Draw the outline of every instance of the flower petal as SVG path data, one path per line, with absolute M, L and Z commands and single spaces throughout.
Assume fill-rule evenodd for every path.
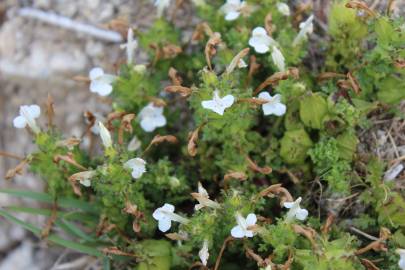
M 94 80 L 102 76 L 103 74 L 104 76 L 104 72 L 102 68 L 98 67 L 94 67 L 94 68 L 90 70 L 89 75 L 90 80 Z
M 228 12 L 225 17 L 225 20 L 230 21 L 236 20 L 239 17 L 240 13 L 241 12 L 234 11 L 230 11 L 232 12 Z
M 36 118 L 40 116 L 40 113 L 41 111 L 39 106 L 34 104 L 35 105 L 31 105 L 27 106 L 27 109 L 29 113 L 32 118 Z
M 161 127 L 165 126 L 167 122 L 165 116 L 163 115 L 159 115 L 154 118 L 154 123 L 156 127 Z
M 267 35 L 267 32 L 265 28 L 261 27 L 257 27 L 253 29 L 252 34 L 254 36 L 258 36 Z
M 256 52 L 262 54 L 263 54 L 269 51 L 269 46 L 265 45 L 267 44 L 260 43 L 256 43 L 256 44 L 257 45 L 253 46 Z
M 246 221 L 247 226 L 251 226 L 256 224 L 257 220 L 256 215 L 252 213 L 251 213 L 247 216 Z
M 228 95 L 222 98 L 222 102 L 225 107 L 226 108 L 227 108 L 231 107 L 234 102 L 235 99 L 234 96 L 230 95 Z
M 19 116 L 15 118 L 14 117 L 13 124 L 15 128 L 25 128 L 27 124 L 27 123 L 24 117 L 23 116 Z
M 175 208 L 176 207 L 171 204 L 166 203 L 162 206 L 162 210 L 164 210 L 168 212 L 174 212 Z
M 297 210 L 295 215 L 297 219 L 302 221 L 306 219 L 308 215 L 308 211 L 305 209 L 299 209 Z
M 257 96 L 261 99 L 269 100 L 269 102 L 272 98 L 271 95 L 267 92 L 262 92 Z
M 231 231 L 231 235 L 235 238 L 243 238 L 245 236 L 245 232 L 240 226 L 236 226 L 234 227 L 233 227 Z
M 283 206 L 286 208 L 288 208 L 288 209 L 293 207 L 295 204 L 295 202 L 284 202 Z
M 153 121 L 149 118 L 145 118 L 141 120 L 140 124 L 142 129 L 146 132 L 151 132 L 155 130 L 156 128 L 156 127 Z
M 102 96 L 106 96 L 110 94 L 111 93 L 113 88 L 112 87 L 111 85 L 101 81 L 92 81 L 90 84 L 90 91 L 93 92 L 97 93 Z
M 157 220 L 160 220 L 164 218 L 165 216 L 165 215 L 161 210 L 161 208 L 156 209 L 153 213 L 152 216 L 152 217 Z
M 162 218 L 164 219 L 160 219 L 158 223 L 158 227 L 161 232 L 165 232 L 169 230 L 171 226 L 171 220 L 167 218 Z

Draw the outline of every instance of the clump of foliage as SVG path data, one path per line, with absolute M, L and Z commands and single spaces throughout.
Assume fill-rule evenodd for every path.
M 175 23 L 159 18 L 145 31 L 134 31 L 141 49 L 149 55 L 149 63 L 139 64 L 129 58 L 120 67 L 117 75 L 106 75 L 94 70 L 90 74 L 90 89 L 112 100 L 112 112 L 102 121 L 88 111 L 87 138 L 101 146 L 97 154 L 89 152 L 81 139 L 65 138 L 52 123 L 53 103 L 48 101 L 49 129 L 38 129 L 28 107 L 20 113 L 31 130 L 38 149 L 7 175 L 12 178 L 26 164 L 47 183 L 46 193 L 2 189 L 3 192 L 52 204 L 51 210 L 17 206 L 0 209 L 0 215 L 57 244 L 101 258 L 105 269 L 167 270 L 172 269 L 318 269 L 398 269 L 396 249 L 405 248 L 405 194 L 391 182 L 385 182 L 382 178 L 386 164 L 371 154 L 358 155 L 359 132 L 371 113 L 377 111 L 395 112 L 395 107 L 404 97 L 405 21 L 378 13 L 360 1 L 334 1 L 329 16 L 327 38 L 315 46 L 311 31 L 319 32 L 310 10 L 302 6 L 289 6 L 275 0 L 220 3 L 216 1 L 194 0 L 193 8 L 202 23 L 177 28 Z M 47 226 L 41 230 L 10 215 L 13 211 L 49 216 Z M 54 231 L 55 226 L 65 231 L 73 240 L 60 238 Z M 307 52 L 319 46 L 321 57 L 315 57 Z M 132 36 L 128 34 L 127 51 L 131 48 Z M 161 13 L 166 4 L 156 1 Z

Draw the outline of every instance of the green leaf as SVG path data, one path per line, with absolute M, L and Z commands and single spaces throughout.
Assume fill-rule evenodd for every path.
M 102 252 L 95 248 L 64 239 L 58 236 L 54 235 L 49 235 L 46 239 L 53 243 L 79 252 L 98 257 L 102 257 L 104 256 Z M 8 220 L 16 224 L 21 226 L 34 234 L 39 237 L 41 233 L 41 229 L 27 222 L 25 222 L 17 218 L 10 214 L 6 211 L 0 208 L 0 216 L 2 216 Z
M 281 141 L 281 145 L 280 154 L 284 161 L 290 164 L 302 164 L 305 160 L 308 155 L 307 153 L 309 149 L 312 145 L 312 141 L 307 133 L 304 129 L 294 130 L 285 132 L 284 136 Z
M 8 194 L 16 197 L 35 200 L 41 202 L 49 203 L 53 203 L 55 201 L 51 195 L 45 193 L 13 189 L 0 189 L 0 193 Z M 98 210 L 94 206 L 87 202 L 79 200 L 72 198 L 60 198 L 57 200 L 59 207 L 69 208 L 73 208 L 80 209 L 84 211 L 98 214 Z
M 304 124 L 306 126 L 310 127 L 314 129 L 321 129 L 323 126 L 323 118 L 327 115 L 328 109 L 326 100 L 319 94 L 315 93 L 316 94 L 311 93 L 303 98 L 300 102 L 300 116 L 301 120 Z

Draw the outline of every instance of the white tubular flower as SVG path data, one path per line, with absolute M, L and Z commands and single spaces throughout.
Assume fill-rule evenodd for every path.
M 242 59 L 241 58 L 238 62 L 238 68 L 246 68 L 248 66 L 244 60 Z
M 132 172 L 131 174 L 134 179 L 139 179 L 146 171 L 146 161 L 140 158 L 134 158 L 129 160 L 124 163 L 124 168 L 126 168 L 132 170 Z
M 200 182 L 198 184 L 198 193 L 191 193 L 191 195 L 200 203 L 195 205 L 195 210 L 197 211 L 205 207 L 215 208 L 214 209 L 220 208 L 220 205 L 216 202 L 209 199 L 209 197 L 208 193 L 204 187 L 202 186 Z
M 279 12 L 285 16 L 290 16 L 290 10 L 289 6 L 285 3 L 279 2 L 281 3 L 277 3 L 277 8 Z
M 158 227 L 161 232 L 165 232 L 169 230 L 171 226 L 171 222 L 174 221 L 184 224 L 186 224 L 190 221 L 188 219 L 184 218 L 179 215 L 174 213 L 175 207 L 170 204 L 166 203 L 161 207 L 156 209 L 152 215 L 154 219 L 158 221 Z
M 105 148 L 108 148 L 112 146 L 112 141 L 110 133 L 107 128 L 106 128 L 102 122 L 98 122 L 99 130 L 99 134 L 101 138 L 103 144 Z
M 314 16 L 312 15 L 305 21 L 300 23 L 299 28 L 301 29 L 300 31 L 294 40 L 292 45 L 294 46 L 298 45 L 301 41 L 307 38 L 307 36 L 313 32 L 313 22 Z
M 147 132 L 151 132 L 155 130 L 156 128 L 165 126 L 167 122 L 165 117 L 163 114 L 163 107 L 158 107 L 153 104 L 154 103 L 149 103 L 148 105 L 141 110 L 139 114 L 140 120 L 140 124 L 143 130 Z
M 274 63 L 281 72 L 285 71 L 285 59 L 280 50 L 275 46 L 273 46 L 273 50 L 271 54 L 272 58 L 272 59 Z
M 262 109 L 265 116 L 273 114 L 277 116 L 281 116 L 285 114 L 286 110 L 286 105 L 282 104 L 281 101 L 281 95 L 277 94 L 272 97 L 268 92 L 261 92 L 258 97 L 261 99 L 268 100 L 268 103 L 262 104 Z
M 132 27 L 128 29 L 127 38 L 127 43 L 123 44 L 120 45 L 120 48 L 126 50 L 127 60 L 127 64 L 132 64 L 134 59 L 134 52 L 138 46 L 138 42 L 134 39 L 134 35 Z
M 226 2 L 220 9 L 225 15 L 225 20 L 230 21 L 236 20 L 240 15 L 242 9 L 246 6 L 246 2 L 245 1 L 235 0 L 227 0 Z
M 257 28 L 253 29 L 251 38 L 249 40 L 249 45 L 253 47 L 257 53 L 263 54 L 269 51 L 270 47 L 270 46 L 275 45 L 278 43 L 266 33 L 268 32 L 262 27 L 255 27 Z
M 37 125 L 35 119 L 39 117 L 41 111 L 39 106 L 34 104 L 35 105 L 24 105 L 20 106 L 20 112 L 19 110 L 20 115 L 14 118 L 13 123 L 14 127 L 19 128 L 24 128 L 28 125 L 29 128 L 36 134 L 40 133 L 40 129 Z
M 170 5 L 171 0 L 156 0 L 154 1 L 154 5 L 157 9 L 158 18 L 159 17 L 161 17 L 165 9 L 167 9 Z
M 89 73 L 89 77 L 91 81 L 90 84 L 90 91 L 98 94 L 101 96 L 105 96 L 109 95 L 112 91 L 113 90 L 112 83 L 116 80 L 116 76 L 109 74 L 105 74 L 102 68 L 96 67 L 92 69 L 91 69 Z
M 203 265 L 206 266 L 208 261 L 209 256 L 208 247 L 208 240 L 206 239 L 204 239 L 203 245 L 198 254 L 199 254 L 200 259 Z
M 405 249 L 396 249 L 396 254 L 397 252 L 400 256 L 400 258 L 398 262 L 398 265 L 401 270 L 405 270 Z
M 132 152 L 138 150 L 141 146 L 141 142 L 137 136 L 135 135 L 128 144 L 127 149 L 127 150 Z
M 257 220 L 256 215 L 252 213 L 249 214 L 246 218 L 246 219 L 242 217 L 238 212 L 236 215 L 236 220 L 238 225 L 234 227 L 231 231 L 231 235 L 235 238 L 252 237 L 253 237 L 254 233 L 254 231 L 249 228 L 253 226 L 256 224 Z
M 219 91 L 215 89 L 214 93 L 213 98 L 212 100 L 201 101 L 203 102 L 201 103 L 203 108 L 211 110 L 216 113 L 222 115 L 224 114 L 225 109 L 231 107 L 234 102 L 235 98 L 231 95 L 227 95 L 221 98 L 219 95 Z
M 295 218 L 302 221 L 306 219 L 308 215 L 308 211 L 307 210 L 300 207 L 300 203 L 302 199 L 303 198 L 299 197 L 293 202 L 285 202 L 283 206 L 289 209 L 288 214 L 287 212 L 286 219 L 287 221 L 291 221 Z

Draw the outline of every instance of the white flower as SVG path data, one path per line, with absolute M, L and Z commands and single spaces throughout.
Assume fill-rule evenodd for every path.
M 299 44 L 300 42 L 306 38 L 307 38 L 307 35 L 311 34 L 313 31 L 313 21 L 314 17 L 312 14 L 305 22 L 301 22 L 299 26 L 301 30 L 300 31 L 294 40 L 292 45 L 295 46 Z
M 236 215 L 236 220 L 238 225 L 234 227 L 231 231 L 231 235 L 235 238 L 252 237 L 253 237 L 254 233 L 251 229 L 250 227 L 254 226 L 256 223 L 257 219 L 255 214 L 251 213 L 246 217 L 246 219 L 242 217 L 238 212 Z
M 132 28 L 129 28 L 127 34 L 127 43 L 119 45 L 121 49 L 126 49 L 127 60 L 127 64 L 131 64 L 133 63 L 134 53 L 138 45 L 137 41 L 134 38 L 134 34 Z
M 40 108 L 39 106 L 34 104 L 35 105 L 24 105 L 20 106 L 20 112 L 19 110 L 20 115 L 14 118 L 13 123 L 14 127 L 19 128 L 24 128 L 28 125 L 33 132 L 37 134 L 40 132 L 40 128 L 37 125 L 35 119 L 39 117 L 40 115 Z
M 112 83 L 116 80 L 116 76 L 109 74 L 105 74 L 102 68 L 96 67 L 92 69 L 91 69 L 89 73 L 89 77 L 91 81 L 90 84 L 90 91 L 98 94 L 101 96 L 105 96 L 109 95 L 112 91 L 113 90 Z
M 215 89 L 214 93 L 213 98 L 212 100 L 201 101 L 203 102 L 201 103 L 203 108 L 211 110 L 216 113 L 222 115 L 224 114 L 225 109 L 231 107 L 234 102 L 234 97 L 231 95 L 227 95 L 222 98 L 219 95 L 219 91 Z
M 191 195 L 200 203 L 195 205 L 195 210 L 197 211 L 205 207 L 218 208 L 220 208 L 220 205 L 216 202 L 209 199 L 209 197 L 208 193 L 204 187 L 202 186 L 200 182 L 198 184 L 198 193 L 191 193 Z
M 208 257 L 209 259 L 208 244 L 208 240 L 206 239 L 204 239 L 203 245 L 198 254 L 199 254 L 200 259 L 203 265 L 205 266 L 207 265 Z
M 274 63 L 281 72 L 285 71 L 285 59 L 280 50 L 275 46 L 273 46 L 273 50 L 271 54 L 272 58 L 272 59 Z
M 108 148 L 112 146 L 112 141 L 110 133 L 107 128 L 106 128 L 102 122 L 98 122 L 99 129 L 99 133 L 103 144 L 105 148 Z
M 405 249 L 396 249 L 396 254 L 397 252 L 400 256 L 400 261 L 399 259 L 398 264 L 401 270 L 405 270 Z
M 279 12 L 285 16 L 290 16 L 290 10 L 289 6 L 285 3 L 284 3 L 280 2 L 282 3 L 277 3 L 277 8 Z
M 171 226 L 171 221 L 175 221 L 180 223 L 185 224 L 189 222 L 189 220 L 180 216 L 179 215 L 174 213 L 175 208 L 172 204 L 165 203 L 163 206 L 155 210 L 152 216 L 158 221 L 158 227 L 160 231 L 165 232 L 169 230 Z
M 295 218 L 302 221 L 306 219 L 308 215 L 308 211 L 306 209 L 302 209 L 300 206 L 300 203 L 302 199 L 300 196 L 296 201 L 292 202 L 284 202 L 284 207 L 290 209 L 287 214 L 286 216 L 286 220 L 289 221 L 293 220 Z
M 163 11 L 169 7 L 170 5 L 171 0 L 155 0 L 154 3 L 154 5 L 157 9 L 158 17 L 161 17 L 163 13 Z
M 230 21 L 236 20 L 239 16 L 240 15 L 240 11 L 246 6 L 246 2 L 245 1 L 235 0 L 227 0 L 226 2 L 220 9 L 225 15 L 225 20 Z
M 281 101 L 281 95 L 277 94 L 272 97 L 268 92 L 261 92 L 258 97 L 261 99 L 268 100 L 268 103 L 263 104 L 262 107 L 264 115 L 269 115 L 273 114 L 277 116 L 281 116 L 285 114 L 286 110 L 286 105 L 282 104 Z
M 129 160 L 124 163 L 124 168 L 131 169 L 132 171 L 132 173 L 131 174 L 134 179 L 139 179 L 146 171 L 146 161 L 140 158 L 134 158 Z
M 154 103 L 149 103 L 148 105 L 141 110 L 139 114 L 140 120 L 140 124 L 143 130 L 147 132 L 151 132 L 155 130 L 156 128 L 165 126 L 166 124 L 166 119 L 164 115 L 163 114 L 163 107 L 158 107 L 153 104 Z
M 253 47 L 257 53 L 259 53 L 263 54 L 269 51 L 271 45 L 276 45 L 277 43 L 275 40 L 268 35 L 266 30 L 262 27 L 255 27 L 257 28 L 253 29 L 251 38 L 249 40 L 249 45 Z
M 128 144 L 127 149 L 129 151 L 134 151 L 138 150 L 141 146 L 141 142 L 137 136 L 135 135 Z

